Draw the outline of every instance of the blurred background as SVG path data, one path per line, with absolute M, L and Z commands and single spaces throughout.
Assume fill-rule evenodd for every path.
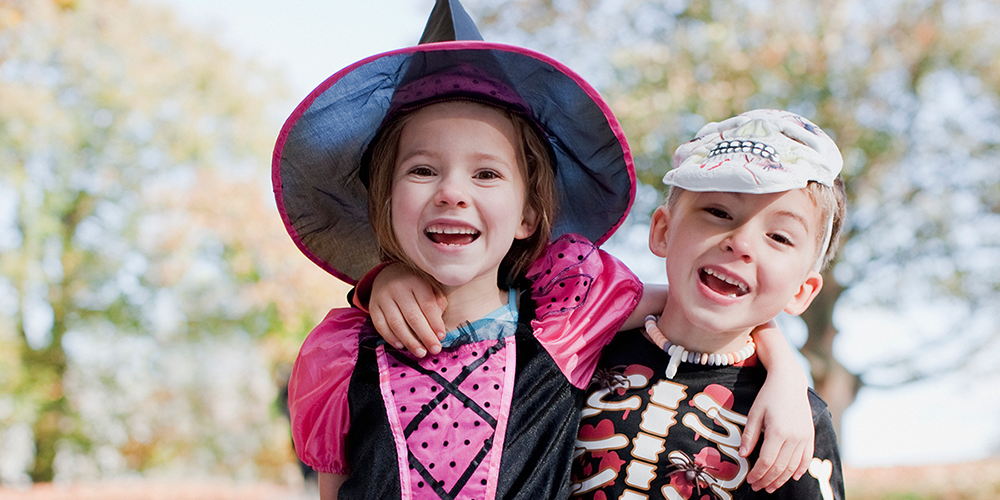
M 334 72 L 370 54 L 416 44 L 434 0 L 0 0 L 0 498 L 118 498 L 154 498 L 148 484 L 169 485 L 164 498 L 292 498 L 315 496 L 291 449 L 283 388 L 301 341 L 329 308 L 344 305 L 348 287 L 305 260 L 283 230 L 270 189 L 270 154 L 282 122 L 309 91 Z M 838 261 L 826 274 L 823 292 L 802 318 L 781 317 L 781 325 L 835 416 L 851 498 L 1000 498 L 1000 319 L 1000 29 L 1000 2 L 991 0 L 464 0 L 487 40 L 519 44 L 552 55 L 583 75 L 606 97 L 629 137 L 641 184 L 630 219 L 605 247 L 649 282 L 666 281 L 661 266 L 645 247 L 649 215 L 662 200 L 660 180 L 676 147 L 704 125 L 756 107 L 787 108 L 811 119 L 831 134 L 844 152 L 850 218 Z

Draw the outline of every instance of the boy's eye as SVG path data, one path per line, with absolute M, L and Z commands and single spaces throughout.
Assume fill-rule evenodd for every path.
M 783 235 L 775 233 L 768 235 L 772 240 L 780 244 L 789 246 L 793 246 L 793 242 L 787 237 Z
M 708 207 L 710 208 L 705 208 L 705 212 L 706 212 L 715 217 L 725 219 L 731 219 L 731 216 L 724 210 L 718 208 L 712 207 Z

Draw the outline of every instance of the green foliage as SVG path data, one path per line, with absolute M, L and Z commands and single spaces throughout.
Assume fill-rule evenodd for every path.
M 287 438 L 266 410 L 278 391 L 267 371 L 272 362 L 259 349 L 256 340 L 285 329 L 273 291 L 259 290 L 264 275 L 275 276 L 254 257 L 262 237 L 249 236 L 256 230 L 273 235 L 272 226 L 245 223 L 273 217 L 258 190 L 265 177 L 274 128 L 267 114 L 284 90 L 269 72 L 235 59 L 207 36 L 184 30 L 167 11 L 123 0 L 14 0 L 0 3 L 0 197 L 12 201 L 0 211 L 0 302 L 8 303 L 0 317 L 0 339 L 4 347 L 0 365 L 0 403 L 11 401 L 16 411 L 0 415 L 0 443 L 6 430 L 25 423 L 32 428 L 35 460 L 27 471 L 32 481 L 168 468 L 217 474 L 279 476 L 289 457 Z M 240 193 L 236 200 L 221 193 Z
M 517 0 L 515 9 L 495 0 L 479 0 L 468 7 L 487 21 L 486 36 L 525 44 L 552 54 L 597 83 L 623 125 L 635 155 L 640 180 L 658 186 L 676 147 L 709 121 L 721 120 L 751 108 L 787 108 L 812 119 L 834 137 L 844 154 L 850 219 L 837 267 L 826 273 L 822 295 L 805 316 L 810 334 L 803 351 L 812 362 L 815 384 L 836 414 L 848 406 L 861 382 L 890 386 L 985 360 L 990 354 L 979 349 L 1000 330 L 992 304 L 1000 302 L 1000 219 L 996 210 L 1000 172 L 994 167 L 1000 159 L 1000 62 L 999 4 L 983 0 L 893 0 L 885 2 L 798 1 L 788 0 L 575 1 Z M 878 305 L 904 310 L 930 303 L 957 303 L 951 342 L 962 347 L 929 363 L 921 363 L 922 347 L 863 368 L 862 379 L 842 367 L 834 357 L 833 304 Z M 933 332 L 929 341 L 939 341 L 942 332 Z

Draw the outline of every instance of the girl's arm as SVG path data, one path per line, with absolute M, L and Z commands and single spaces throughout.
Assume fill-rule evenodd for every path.
M 347 477 L 346 475 L 327 473 L 320 472 L 318 478 L 318 485 L 321 500 L 336 500 L 338 496 L 338 492 L 341 485 L 346 481 Z
M 747 477 L 747 481 L 756 492 L 762 489 L 773 492 L 790 478 L 799 479 L 807 470 L 813 454 L 814 430 L 811 408 L 808 399 L 808 384 L 805 374 L 797 362 L 781 331 L 773 320 L 758 327 L 752 333 L 756 344 L 758 357 L 767 370 L 767 377 L 751 408 L 743 435 L 739 452 L 742 457 L 748 456 L 756 446 L 759 435 L 763 431 L 764 439 L 758 459 Z

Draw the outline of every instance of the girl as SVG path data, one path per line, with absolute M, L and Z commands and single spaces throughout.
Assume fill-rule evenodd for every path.
M 483 42 L 458 4 L 441 1 L 433 12 L 422 42 L 456 37 L 467 41 L 429 43 L 368 58 L 334 75 L 309 96 L 285 123 L 274 152 L 276 201 L 291 237 L 305 254 L 326 270 L 352 283 L 380 260 L 402 261 L 438 284 L 450 300 L 444 319 L 452 333 L 442 353 L 420 359 L 386 345 L 376 335 L 367 314 L 357 309 L 333 309 L 305 340 L 288 386 L 293 436 L 298 456 L 320 473 L 321 498 L 567 498 L 570 466 L 583 393 L 599 351 L 636 305 L 642 286 L 625 267 L 585 241 L 604 241 L 625 217 L 634 195 L 634 171 L 621 129 L 594 89 L 556 61 L 524 49 Z M 569 253 L 547 264 L 543 292 L 516 285 L 555 235 L 578 234 L 560 245 Z M 557 314 L 535 317 L 535 301 L 558 301 Z M 594 209 L 555 217 L 555 206 L 581 206 L 586 203 Z

